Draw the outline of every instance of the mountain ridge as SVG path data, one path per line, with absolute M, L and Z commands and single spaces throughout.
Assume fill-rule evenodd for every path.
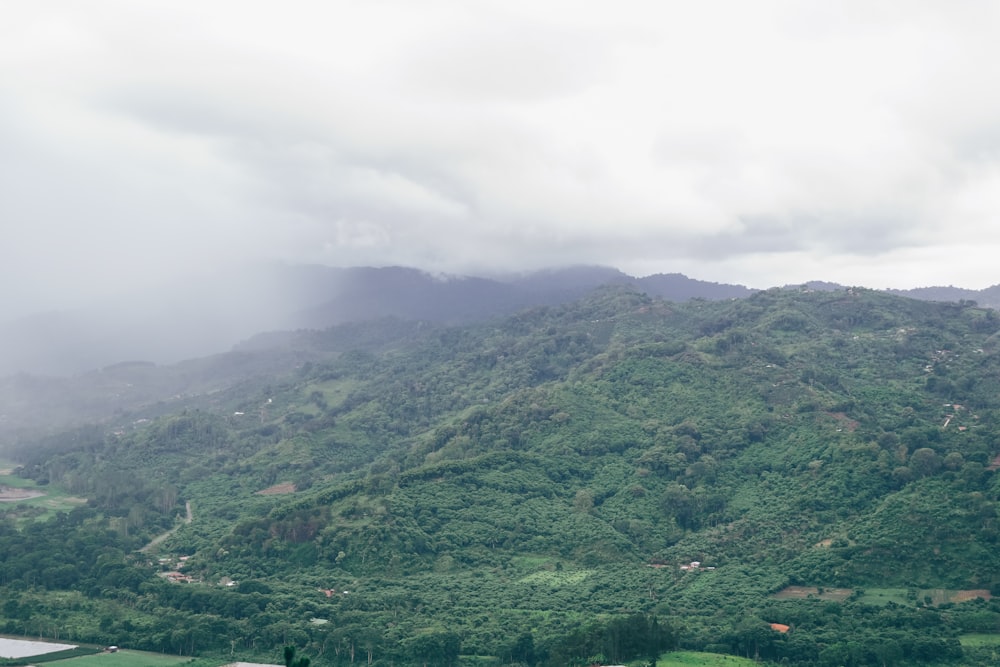
M 744 286 L 697 280 L 678 273 L 655 274 L 638 278 L 609 267 L 581 266 L 491 277 L 439 276 L 409 267 L 367 267 L 341 268 L 307 265 L 283 266 L 270 265 L 216 276 L 206 276 L 164 290 L 156 290 L 86 309 L 55 311 L 23 317 L 0 325 L 0 377 L 18 372 L 39 375 L 73 375 L 134 358 L 166 364 L 218 353 L 255 334 L 269 331 L 325 328 L 334 325 L 383 317 L 424 320 L 444 324 L 460 324 L 508 315 L 528 307 L 566 303 L 604 284 L 630 284 L 651 295 L 677 302 L 700 298 L 709 300 L 745 298 L 758 291 Z M 975 300 L 987 307 L 1000 307 L 1000 284 L 983 290 L 937 287 L 890 291 L 903 296 L 935 300 Z M 843 289 L 841 285 L 815 281 L 804 286 L 811 289 Z

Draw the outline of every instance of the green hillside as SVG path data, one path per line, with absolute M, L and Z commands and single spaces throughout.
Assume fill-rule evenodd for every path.
M 87 503 L 57 514 L 33 502 L 1 504 L 8 521 L 0 525 L 0 630 L 184 654 L 230 656 L 271 662 L 282 645 L 295 644 L 317 664 L 634 664 L 676 647 L 801 665 L 991 664 L 994 643 L 960 638 L 1000 633 L 1000 561 L 995 464 L 1000 451 L 1000 317 L 975 305 L 915 301 L 866 290 L 823 292 L 773 290 L 727 302 L 664 303 L 626 288 L 605 288 L 571 305 L 538 309 L 486 324 L 448 328 L 396 321 L 277 337 L 281 353 L 261 342 L 243 364 L 267 369 L 232 386 L 134 413 L 110 414 L 91 425 L 17 439 L 3 453 L 23 466 L 18 473 L 61 498 L 87 498 Z M 183 584 L 158 575 L 182 567 Z M 168 529 L 174 532 L 152 548 L 139 550 Z

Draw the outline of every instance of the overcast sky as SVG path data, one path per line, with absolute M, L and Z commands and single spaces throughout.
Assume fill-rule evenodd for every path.
M 981 288 L 1000 281 L 1000 3 L 986 1 L 732 2 L 446 1 L 155 1 L 9 0 L 0 7 L 0 275 L 4 304 L 68 305 L 82 297 L 131 289 L 232 262 L 267 259 L 337 265 L 405 265 L 454 274 L 587 263 L 615 266 L 634 275 L 679 271 L 696 278 L 761 287 L 819 279 L 881 288 L 947 284 Z

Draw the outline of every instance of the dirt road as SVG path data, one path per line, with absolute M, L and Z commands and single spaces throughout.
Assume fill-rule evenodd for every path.
M 181 525 L 190 524 L 193 520 L 193 516 L 192 507 L 190 501 L 186 501 L 186 515 L 183 524 L 179 524 L 173 528 L 157 536 L 146 545 L 140 549 L 140 552 L 146 553 L 162 543 L 181 527 Z

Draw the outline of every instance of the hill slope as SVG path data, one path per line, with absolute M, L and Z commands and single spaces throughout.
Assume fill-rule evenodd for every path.
M 495 656 L 499 662 L 570 664 L 603 652 L 609 661 L 640 657 L 643 646 L 681 645 L 806 664 L 897 664 L 958 659 L 958 634 L 1000 629 L 1000 608 L 984 599 L 955 606 L 941 590 L 984 598 L 1000 588 L 996 480 L 1000 363 L 995 312 L 965 305 L 921 302 L 865 290 L 810 292 L 771 290 L 737 301 L 670 304 L 623 287 L 606 287 L 573 304 L 540 308 L 486 324 L 409 331 L 406 322 L 385 322 L 388 345 L 338 352 L 187 405 L 187 411 L 137 425 L 132 418 L 23 443 L 15 452 L 28 477 L 92 498 L 90 523 L 108 520 L 124 553 L 168 525 L 191 501 L 195 518 L 165 543 L 173 554 L 192 554 L 185 572 L 206 583 L 237 581 L 238 586 L 181 586 L 154 579 L 140 561 L 113 578 L 88 570 L 41 576 L 45 592 L 17 603 L 42 605 L 68 583 L 93 592 L 89 608 L 108 611 L 131 589 L 149 616 L 128 612 L 130 628 L 117 620 L 80 632 L 142 640 L 161 650 L 195 617 L 215 623 L 212 636 L 182 639 L 210 650 L 259 650 L 293 641 L 331 664 L 356 651 L 369 651 L 374 663 L 448 663 L 460 653 Z M 8 583 L 33 575 L 7 564 Z M 282 346 L 303 346 L 302 338 L 281 337 Z M 793 626 L 789 635 L 773 631 L 770 622 Z

